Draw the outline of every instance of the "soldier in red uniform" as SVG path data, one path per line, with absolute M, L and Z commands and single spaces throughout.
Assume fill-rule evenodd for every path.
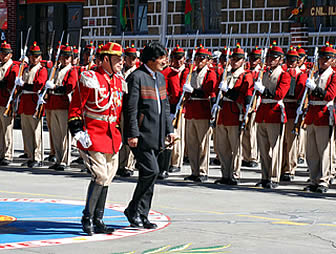
M 67 45 L 61 45 L 60 64 L 60 68 L 55 78 L 51 81 L 47 81 L 45 86 L 48 91 L 49 96 L 45 108 L 46 108 L 47 120 L 51 128 L 50 130 L 53 142 L 57 160 L 56 163 L 49 168 L 59 171 L 63 171 L 69 164 L 71 158 L 70 149 L 70 137 L 67 126 L 68 112 L 70 102 L 68 96 L 76 86 L 78 81 L 78 73 L 75 68 L 72 67 L 72 48 Z
M 257 140 L 256 136 L 257 128 L 255 121 L 256 113 L 256 109 L 252 109 L 248 116 L 248 122 L 245 130 L 243 135 L 242 148 L 243 150 L 242 155 L 243 157 L 242 166 L 249 167 L 253 167 L 251 168 L 257 167 L 258 163 L 258 159 Z M 261 70 L 261 49 L 255 47 L 251 52 L 249 57 L 250 63 L 250 71 L 253 79 L 253 83 L 258 79 L 259 73 Z M 256 103 L 257 101 L 253 102 Z M 257 98 L 254 99 L 257 100 Z
M 117 175 L 124 177 L 129 177 L 133 174 L 135 166 L 135 160 L 134 156 L 129 147 L 127 144 L 123 144 L 120 150 L 119 155 L 119 167 L 117 173 Z M 124 65 L 122 71 L 123 77 L 125 81 L 129 75 L 134 71 L 137 69 L 136 63 L 137 59 L 137 50 L 134 45 L 133 43 L 130 47 L 126 47 L 125 52 L 124 61 Z M 127 84 L 124 80 L 123 85 L 123 92 L 127 94 L 128 92 L 127 88 Z M 121 118 L 121 130 L 123 130 L 123 115 Z
M 304 91 L 307 78 L 306 74 L 302 73 L 297 63 L 298 63 L 299 55 L 295 48 L 291 47 L 290 46 L 290 50 L 287 52 L 286 57 L 287 71 L 290 75 L 291 79 L 290 88 L 284 100 L 287 118 L 287 122 L 285 128 L 283 148 L 283 158 L 280 181 L 292 181 L 294 178 L 295 172 L 297 165 L 297 136 L 293 135 L 292 131 L 294 128 L 294 123 L 296 115 L 296 111 L 299 103 Z
M 303 164 L 306 153 L 307 140 L 307 136 L 306 125 L 304 125 L 300 130 L 298 138 L 298 146 L 297 144 L 298 150 L 298 164 Z M 307 55 L 305 51 L 301 46 L 302 45 L 298 45 L 297 51 L 299 55 L 298 66 L 300 69 L 302 73 L 308 74 L 309 70 L 306 65 L 307 61 Z
M 209 51 L 201 45 L 196 52 L 195 63 L 196 67 L 193 71 L 190 84 L 185 84 L 183 88 L 189 97 L 185 105 L 186 109 L 185 117 L 186 119 L 186 140 L 188 157 L 190 162 L 192 173 L 191 175 L 185 178 L 185 180 L 190 180 L 200 182 L 204 182 L 208 180 L 209 167 L 210 149 L 209 145 L 211 130 L 209 121 L 211 117 L 211 104 L 215 104 L 216 96 L 215 90 L 217 83 L 216 73 L 208 68 L 208 63 L 210 55 Z
M 103 221 L 104 209 L 109 185 L 114 177 L 118 167 L 118 152 L 122 141 L 119 129 L 119 125 L 122 107 L 122 82 L 117 74 L 121 71 L 123 62 L 122 56 L 123 50 L 120 44 L 110 42 L 102 47 L 100 57 L 102 64 L 96 71 L 86 71 L 81 74 L 79 87 L 75 89 L 72 101 L 69 108 L 69 128 L 71 133 L 78 142 L 77 144 L 83 158 L 87 167 L 91 173 L 92 178 L 88 188 L 86 204 L 83 214 L 82 221 L 83 230 L 89 235 L 96 233 L 112 233 L 113 229 L 106 226 Z
M 183 87 L 186 81 L 189 71 L 185 64 L 185 51 L 178 44 L 173 50 L 171 55 L 172 59 L 170 68 L 170 72 L 167 77 L 167 93 L 170 105 L 170 110 L 171 114 L 175 114 L 177 104 L 182 93 Z M 174 129 L 175 135 L 181 139 L 175 142 L 172 150 L 171 161 L 171 165 L 168 171 L 172 173 L 180 172 L 183 164 L 184 151 L 185 143 L 185 120 L 184 116 L 185 110 L 183 110 L 182 115 L 180 122 L 177 129 Z
M 22 93 L 20 97 L 20 101 L 18 113 L 21 115 L 21 123 L 23 140 L 27 155 L 28 161 L 24 164 L 31 168 L 34 167 L 42 166 L 43 156 L 43 127 L 42 120 L 38 120 L 33 117 L 36 109 L 38 98 L 38 94 L 44 86 L 47 79 L 47 69 L 41 65 L 42 53 L 39 46 L 34 42 L 29 51 L 29 66 L 25 67 L 22 78 L 15 79 L 17 84 L 22 87 Z
M 305 121 L 307 125 L 307 162 L 310 174 L 310 185 L 305 188 L 305 190 L 310 191 L 323 193 L 328 190 L 332 164 L 332 157 L 333 150 L 332 146 L 334 131 L 335 117 L 334 100 L 336 96 L 336 75 L 331 66 L 334 58 L 334 51 L 327 42 L 327 45 L 323 47 L 319 50 L 319 57 L 318 62 L 319 66 L 319 70 L 316 76 L 312 79 L 307 79 L 306 86 L 310 89 L 311 93 L 309 97 L 309 106 Z
M 3 114 L 5 112 L 11 90 L 13 89 L 15 80 L 19 70 L 19 66 L 14 64 L 12 58 L 12 50 L 10 45 L 6 41 L 1 44 L 0 53 L 0 165 L 5 166 L 9 165 L 12 161 L 14 152 L 13 143 L 13 117 L 4 117 Z
M 234 49 L 231 59 L 231 70 L 227 75 L 226 79 L 221 81 L 220 87 L 223 93 L 223 101 L 222 108 L 219 112 L 216 128 L 216 151 L 220 160 L 221 164 L 222 178 L 214 182 L 222 184 L 236 185 L 239 183 L 240 175 L 242 143 L 240 132 L 240 122 L 244 114 L 245 106 L 249 104 L 253 93 L 253 80 L 252 75 L 249 70 L 245 70 L 244 65 L 245 51 L 241 49 L 239 44 L 237 44 L 237 48 Z
M 263 76 L 262 81 L 256 81 L 254 87 L 261 95 L 261 104 L 258 109 L 256 117 L 257 127 L 257 140 L 260 151 L 262 174 L 262 180 L 256 185 L 260 187 L 268 188 L 272 189 L 278 187 L 280 179 L 282 160 L 284 125 L 287 121 L 283 100 L 287 93 L 290 87 L 290 77 L 289 73 L 285 72 L 281 66 L 281 63 L 284 56 L 283 50 L 274 42 L 269 51 L 266 61 L 269 70 L 267 70 Z

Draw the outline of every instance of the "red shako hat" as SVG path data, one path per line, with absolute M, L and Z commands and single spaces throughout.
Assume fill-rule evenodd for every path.
M 61 47 L 61 51 L 60 55 L 63 56 L 72 56 L 73 52 L 72 51 L 71 45 L 70 47 L 68 44 L 67 42 L 66 45 L 62 45 Z
M 131 44 L 130 48 L 128 45 L 125 50 L 125 55 L 130 56 L 136 56 L 137 49 L 136 49 L 134 44 Z
M 207 50 L 209 49 L 204 48 L 202 44 L 197 48 L 196 52 L 196 56 L 205 56 L 209 57 L 211 54 L 212 53 Z
M 300 58 L 307 56 L 306 52 L 302 47 L 300 43 L 297 48 L 297 52 L 298 52 Z
M 121 45 L 117 43 L 111 42 L 109 42 L 103 46 L 102 47 L 100 53 L 101 54 L 107 54 L 121 56 L 123 55 L 123 49 Z
M 182 58 L 185 54 L 185 52 L 183 48 L 182 48 L 178 45 L 177 44 L 175 48 L 174 48 L 172 52 L 172 56 L 182 56 Z
M 268 51 L 270 56 L 276 57 L 283 56 L 284 56 L 284 53 L 281 47 L 277 46 L 276 41 L 273 41 L 273 42 L 271 46 L 269 51 Z
M 232 57 L 244 58 L 245 57 L 245 53 L 243 49 L 241 48 L 240 43 L 237 43 L 236 48 L 233 50 Z
M 331 45 L 330 46 L 329 42 L 326 42 L 326 45 L 321 48 L 320 48 L 319 52 L 319 56 L 324 57 L 328 57 L 330 58 L 335 57 L 335 52 Z
M 5 41 L 1 44 L 0 52 L 5 54 L 12 53 L 11 45 Z
M 261 56 L 262 50 L 257 46 L 251 51 L 250 55 L 257 59 L 260 58 L 261 58 Z
M 31 55 L 41 55 L 42 53 L 40 47 L 38 46 L 36 41 L 34 41 L 32 46 L 30 47 L 29 51 Z
M 291 48 L 287 51 L 286 56 L 287 58 L 291 58 L 296 57 L 294 58 L 299 58 L 299 55 L 296 49 L 297 48 L 295 48 L 292 46 L 289 47 Z

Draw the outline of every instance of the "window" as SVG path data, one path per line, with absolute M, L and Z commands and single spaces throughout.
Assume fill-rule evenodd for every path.
M 44 57 L 47 55 L 48 46 L 49 48 L 51 43 L 52 34 L 55 28 L 54 27 L 54 9 L 55 9 L 53 5 L 40 5 L 38 8 L 38 12 L 39 28 L 39 32 L 37 33 L 39 37 L 38 40 L 38 44 L 40 47 Z
M 138 34 L 139 33 L 147 33 L 148 31 L 147 20 L 147 9 L 148 5 L 147 0 L 134 0 L 136 1 L 122 0 L 124 1 L 119 0 L 119 5 L 117 6 L 120 6 L 120 2 L 124 2 L 125 3 L 124 8 L 126 15 L 126 25 L 125 29 L 122 28 L 121 23 L 122 22 L 118 22 L 119 26 L 119 30 L 122 32 L 123 31 L 127 34 L 134 33 Z M 120 17 L 120 10 L 119 13 L 119 19 Z
M 198 30 L 203 33 L 209 33 L 220 32 L 221 15 L 222 1 L 220 0 L 194 0 L 192 4 L 192 16 L 191 25 L 187 25 L 186 28 L 187 31 L 192 32 Z

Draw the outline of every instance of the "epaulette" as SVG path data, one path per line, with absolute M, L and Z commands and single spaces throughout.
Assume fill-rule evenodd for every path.
M 93 88 L 95 89 L 100 87 L 99 82 L 94 71 L 90 70 L 91 71 L 83 71 L 81 74 L 80 78 L 80 82 L 82 82 L 84 86 L 88 87 L 89 88 Z

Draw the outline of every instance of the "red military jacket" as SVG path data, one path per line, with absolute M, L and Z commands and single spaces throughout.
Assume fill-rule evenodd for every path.
M 183 87 L 186 81 L 189 71 L 189 69 L 184 67 L 183 65 L 181 69 L 176 69 L 172 67 L 171 66 L 170 71 L 167 76 L 167 94 L 169 99 L 169 103 L 172 105 L 176 105 L 178 102 L 183 90 Z
M 0 70 L 2 69 L 6 70 L 4 77 L 0 78 L 0 106 L 5 107 L 6 107 L 12 89 L 13 89 L 16 76 L 18 75 L 19 70 L 19 66 L 13 63 L 12 59 L 9 59 L 4 65 L 0 65 Z
M 295 119 L 296 115 L 296 111 L 298 107 L 298 103 L 299 103 L 303 95 L 307 78 L 307 74 L 300 71 L 299 67 L 295 68 L 291 68 L 286 71 L 290 74 L 291 80 L 290 87 L 288 92 L 284 100 L 287 118 L 290 119 Z
M 217 125 L 233 126 L 237 126 L 240 124 L 239 119 L 240 114 L 244 113 L 246 104 L 248 104 L 247 98 L 251 99 L 253 92 L 253 80 L 251 72 L 244 70 L 238 77 L 234 85 L 234 87 L 224 94 L 222 109 L 219 112 Z M 233 100 L 229 102 L 227 99 Z M 244 66 L 240 67 L 244 69 Z
M 70 102 L 69 99 L 68 94 L 69 94 L 73 91 L 77 84 L 78 80 L 78 72 L 76 68 L 72 67 L 67 71 L 67 72 L 58 87 L 51 91 L 49 91 L 48 98 L 45 108 L 49 110 L 67 110 L 69 107 Z
M 20 114 L 33 115 L 35 112 L 37 104 L 39 91 L 43 88 L 48 77 L 47 69 L 40 64 L 39 64 L 35 66 L 36 69 L 32 66 L 26 68 L 23 73 L 23 80 L 25 83 L 23 87 L 22 88 L 22 93 L 20 97 L 20 102 L 18 112 Z M 29 80 L 29 83 L 28 80 L 28 76 L 30 71 L 34 71 L 31 75 L 35 73 L 33 80 Z
M 334 100 L 336 96 L 336 74 L 330 67 L 322 73 L 315 81 L 319 88 L 320 86 L 322 89 L 325 82 L 325 88 L 323 89 L 325 92 L 325 97 L 321 98 L 317 96 L 312 92 L 309 97 L 309 102 L 314 101 L 321 101 L 328 102 Z M 305 120 L 305 124 L 309 125 L 313 124 L 317 126 L 325 126 L 329 125 L 329 111 L 327 105 L 309 105 L 307 114 Z M 321 80 L 326 80 L 324 81 L 319 82 Z
M 287 93 L 290 87 L 290 81 L 291 79 L 289 74 L 283 70 L 281 66 L 277 66 L 272 72 L 269 70 L 264 73 L 263 80 L 263 84 L 267 89 L 271 89 L 273 94 L 272 98 L 267 98 L 266 94 L 261 95 L 261 104 L 258 109 L 256 115 L 256 123 L 281 123 L 281 119 L 282 113 L 280 105 L 276 102 L 272 103 L 263 103 L 263 99 L 272 99 L 276 101 L 283 100 Z M 287 121 L 286 115 L 284 115 L 284 123 L 288 122 Z M 268 81 L 272 79 L 272 82 Z
M 189 94 L 185 106 L 186 110 L 185 115 L 185 119 L 206 119 L 210 120 L 211 116 L 211 112 L 209 96 L 211 98 L 215 98 L 216 96 L 215 89 L 216 91 L 217 80 L 216 73 L 212 70 L 211 70 L 206 67 L 203 68 L 207 68 L 202 84 L 200 88 L 200 89 L 203 94 L 202 98 L 193 98 L 193 94 L 195 93 L 195 89 L 192 95 Z
M 122 98 L 123 94 L 122 89 L 122 82 L 120 78 L 115 75 L 111 79 L 101 66 L 95 71 L 83 71 L 80 78 L 80 94 L 78 88 L 75 88 L 69 110 L 69 119 L 75 118 L 77 117 L 83 119 L 84 117 L 84 128 L 88 131 L 92 144 L 89 148 L 85 149 L 81 146 L 80 142 L 76 143 L 80 150 L 87 150 L 105 153 L 114 154 L 118 152 L 120 148 L 122 139 L 118 128 L 122 109 Z

